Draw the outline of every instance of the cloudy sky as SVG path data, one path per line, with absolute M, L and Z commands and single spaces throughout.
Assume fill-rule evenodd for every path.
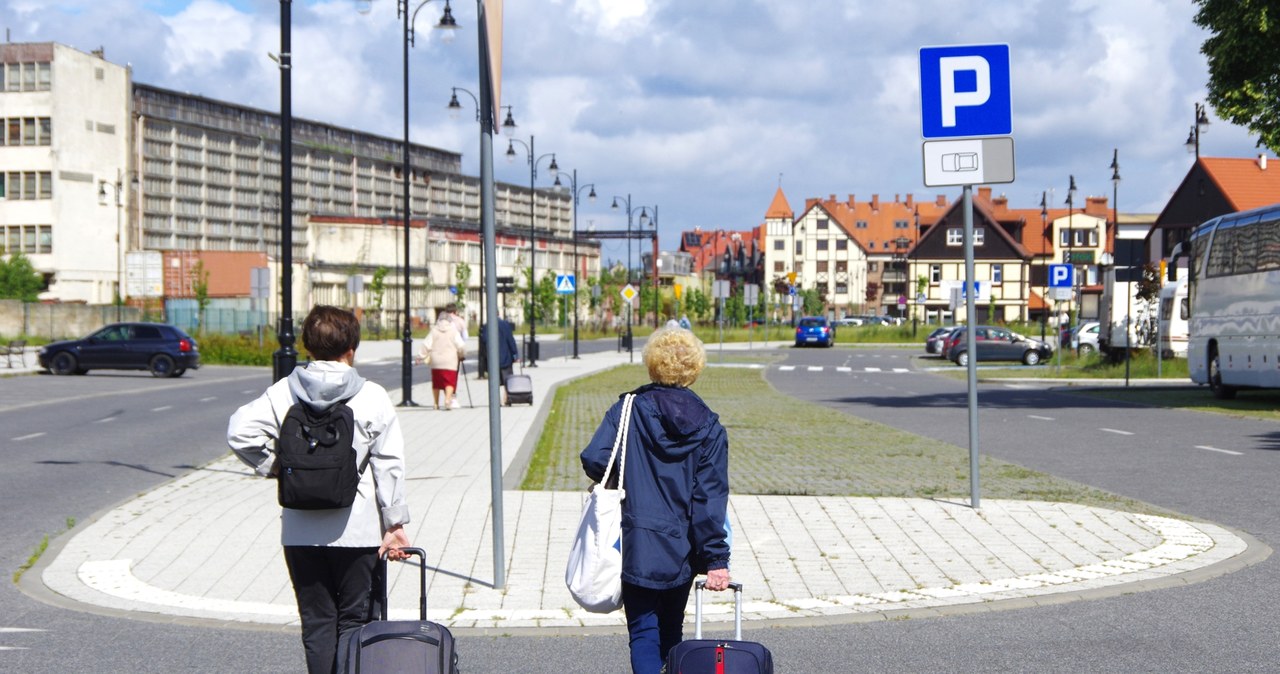
M 1205 100 L 1206 67 L 1191 0 L 1020 0 L 1014 1 L 884 0 L 506 0 L 503 103 L 513 105 L 520 137 L 535 136 L 538 155 L 555 152 L 561 170 L 578 169 L 580 184 L 593 183 L 601 199 L 582 203 L 579 218 L 601 229 L 626 228 L 625 215 L 609 209 L 612 195 L 631 195 L 633 207 L 658 206 L 663 249 L 677 247 L 677 232 L 695 227 L 745 229 L 759 224 L 779 183 L 797 211 L 808 197 L 902 195 L 959 197 L 959 188 L 925 188 L 922 179 L 918 57 L 920 46 L 1007 43 L 1011 54 L 1016 183 L 994 186 L 1017 207 L 1037 207 L 1045 189 L 1061 204 L 1071 174 L 1084 194 L 1110 196 L 1112 148 L 1118 148 L 1122 177 L 1118 200 L 1124 212 L 1158 212 L 1194 160 L 1184 147 L 1196 102 Z M 11 41 L 57 41 L 86 51 L 104 46 L 109 61 L 132 64 L 136 81 L 278 111 L 279 73 L 266 54 L 280 51 L 279 2 L 271 0 L 5 0 L 0 15 Z M 369 14 L 358 13 L 355 0 L 293 1 L 294 115 L 397 137 L 402 136 L 402 41 L 395 0 L 374 0 Z M 476 90 L 475 3 L 455 1 L 452 11 L 463 28 L 449 45 L 432 30 L 444 0 L 432 0 L 418 15 L 418 41 L 411 54 L 412 140 L 463 153 L 465 172 L 478 175 L 478 131 L 470 114 L 451 120 L 445 108 L 452 85 Z M 1259 152 L 1250 134 L 1210 113 L 1212 122 L 1202 137 L 1202 155 L 1254 156 Z M 505 142 L 495 141 L 497 180 L 527 185 L 528 164 L 505 162 Z M 551 184 L 543 161 L 538 185 Z

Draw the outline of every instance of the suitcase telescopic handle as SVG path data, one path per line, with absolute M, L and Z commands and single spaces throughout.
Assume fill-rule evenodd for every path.
M 426 594 L 426 573 L 425 552 L 422 548 L 412 547 L 401 547 L 401 552 L 419 558 L 420 591 L 419 603 L 421 620 L 427 621 Z M 383 557 L 382 600 L 380 610 L 380 619 L 384 621 L 388 620 L 389 602 L 389 561 Z
M 742 584 L 737 582 L 729 582 L 728 588 L 734 592 L 735 608 L 735 640 L 742 640 Z M 698 580 L 695 584 L 695 639 L 702 639 L 702 612 L 703 594 L 706 584 L 706 580 Z

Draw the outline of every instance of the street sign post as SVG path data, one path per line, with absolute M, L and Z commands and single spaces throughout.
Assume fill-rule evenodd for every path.
M 1012 133 L 1011 70 L 1008 44 L 922 47 L 919 53 L 922 138 L 945 140 L 924 143 L 922 150 L 925 186 L 963 186 L 962 212 L 966 279 L 975 279 L 972 185 L 1014 181 L 1013 138 L 988 138 L 994 136 L 1007 136 Z M 964 293 L 967 323 L 966 346 L 969 356 L 967 370 L 971 508 L 980 508 L 979 476 L 975 324 L 977 292 Z M 953 290 L 952 305 L 959 299 Z
M 575 290 L 575 278 L 574 274 L 556 274 L 555 286 L 557 294 L 573 294 Z

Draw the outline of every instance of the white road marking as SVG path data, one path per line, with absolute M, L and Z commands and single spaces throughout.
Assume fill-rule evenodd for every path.
M 200 402 L 209 402 L 217 399 L 216 395 L 211 397 L 208 397 L 202 398 L 198 401 Z
M 172 409 L 172 406 L 167 405 L 153 408 L 152 407 L 151 411 L 156 412 L 166 411 L 167 410 Z
M 113 416 L 97 420 L 95 423 L 106 423 L 114 421 L 117 417 Z
M 821 366 L 809 366 L 808 368 L 807 366 L 807 371 L 812 372 L 819 372 L 823 371 L 824 368 Z
M 1052 417 L 1050 417 L 1035 415 L 1028 415 L 1028 418 L 1047 421 L 1051 421 L 1056 420 Z
M 1196 446 L 1196 448 L 1230 455 L 1239 456 L 1244 453 L 1235 451 L 1223 449 L 1218 448 L 1210 446 Z
M 0 646 L 0 651 L 29 650 L 24 647 L 14 647 Z
M 1126 431 L 1116 429 L 1104 428 L 1100 428 L 1101 431 L 1106 432 L 1117 434 L 1121 435 L 1130 436 L 1134 435 L 1134 433 Z
M 243 395 L 251 395 L 257 392 L 253 390 L 244 390 L 240 393 Z
M 911 371 L 907 368 L 893 368 L 893 372 L 898 373 L 905 373 Z
M 840 366 L 836 368 L 837 373 L 838 372 L 847 373 L 852 371 L 851 367 Z
M 37 432 L 12 438 L 11 441 L 21 441 L 25 440 L 32 439 L 46 435 L 46 432 Z M 4 632 L 4 628 L 0 628 L 0 632 Z
M 0 627 L 0 633 L 9 633 L 32 632 L 43 632 L 46 631 L 42 629 L 26 628 L 12 628 Z
M 780 372 L 781 371 L 793 371 L 796 369 L 795 366 L 789 366 L 785 365 L 779 367 Z
M 882 372 L 881 368 L 875 367 L 865 367 L 864 370 L 866 372 Z

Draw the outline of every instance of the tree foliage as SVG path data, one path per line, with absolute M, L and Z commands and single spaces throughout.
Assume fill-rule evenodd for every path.
M 1259 143 L 1280 154 L 1280 3 L 1275 0 L 1196 0 L 1199 10 L 1194 19 L 1195 23 L 1212 34 L 1202 45 L 1201 51 L 1207 58 L 1209 71 L 1208 102 L 1222 118 L 1247 128 L 1259 137 Z
M 0 258 L 0 299 L 18 299 L 29 302 L 38 301 L 38 295 L 43 289 L 44 284 L 41 275 L 35 271 L 28 258 L 19 251 L 15 251 L 7 260 Z

